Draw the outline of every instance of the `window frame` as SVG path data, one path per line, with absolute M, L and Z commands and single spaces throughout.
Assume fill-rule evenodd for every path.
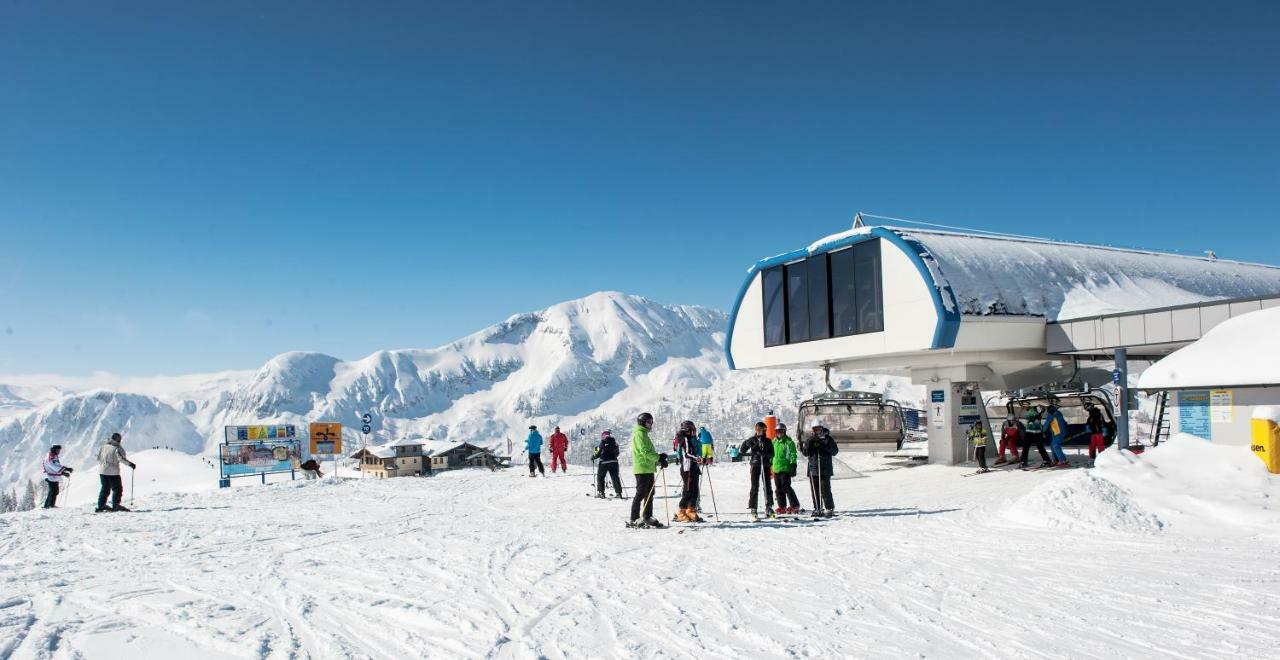
M 764 347 L 768 348 L 885 332 L 883 281 L 883 249 L 880 237 L 847 245 L 835 250 L 819 253 L 761 270 L 761 282 L 763 338 Z M 860 330 L 864 322 L 860 314 L 857 272 L 862 262 L 856 257 L 873 250 L 874 254 L 872 273 L 875 288 L 876 312 L 879 318 L 879 328 L 871 330 Z M 834 276 L 833 258 L 848 259 L 849 275 L 852 280 L 849 290 L 853 315 L 853 332 L 840 333 L 835 308 L 835 291 L 837 282 Z M 792 340 L 791 323 L 791 272 L 802 272 L 805 301 L 805 322 L 809 336 L 804 339 Z M 821 260 L 821 267 L 825 274 L 825 295 L 819 297 L 825 304 L 826 336 L 813 337 L 813 296 L 810 273 L 817 268 L 815 260 Z M 767 278 L 772 276 L 778 276 L 780 316 L 782 335 L 780 343 L 769 344 L 769 315 Z

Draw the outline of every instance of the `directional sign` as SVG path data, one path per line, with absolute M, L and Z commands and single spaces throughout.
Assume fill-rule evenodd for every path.
M 366 424 L 361 427 L 361 431 L 362 433 L 367 435 L 371 433 L 372 429 L 370 425 Z
M 324 454 L 329 455 L 342 453 L 342 427 L 341 423 L 322 422 L 310 424 L 310 451 L 312 455 Z
M 367 425 L 371 424 L 372 420 L 372 415 L 368 413 L 363 414 L 361 419 L 363 424 Z

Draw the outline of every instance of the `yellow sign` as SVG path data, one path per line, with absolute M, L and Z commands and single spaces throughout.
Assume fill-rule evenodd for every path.
M 1251 443 L 1251 449 L 1264 463 L 1269 471 L 1274 474 L 1280 474 L 1280 426 L 1273 420 L 1254 417 L 1251 421 L 1252 438 Z
M 1233 423 L 1233 410 L 1232 406 L 1233 396 L 1233 391 L 1229 389 L 1210 390 L 1210 415 L 1212 423 Z
M 338 423 L 319 422 L 310 424 L 310 451 L 312 455 L 323 454 L 342 454 L 342 425 Z

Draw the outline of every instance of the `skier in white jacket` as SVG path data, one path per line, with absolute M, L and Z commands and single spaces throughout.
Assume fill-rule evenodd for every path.
M 101 486 L 95 512 L 114 511 L 129 511 L 120 504 L 123 493 L 123 487 L 120 471 L 120 463 L 124 463 L 132 469 L 136 469 L 136 464 L 128 460 L 126 453 L 121 446 L 122 437 L 119 432 L 112 434 L 109 440 L 99 450 L 98 457 Z M 112 498 L 112 505 L 109 509 L 105 504 L 109 493 Z
M 61 445 L 53 445 L 43 463 L 43 470 L 47 487 L 47 493 L 44 508 L 54 508 L 63 477 L 69 477 L 72 472 L 72 468 L 62 466 L 60 459 Z

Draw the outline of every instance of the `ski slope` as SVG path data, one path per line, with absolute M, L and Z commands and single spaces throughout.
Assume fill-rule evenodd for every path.
M 1274 658 L 1275 632 L 1280 625 L 1280 538 L 1271 530 L 1224 536 L 1184 521 L 1160 527 L 1050 526 L 1015 519 L 1037 503 L 1069 501 L 1076 507 L 1135 507 L 1161 515 L 1141 489 L 1143 483 L 1196 477 L 1180 467 L 1205 455 L 1171 451 L 1139 469 L 1129 460 L 1112 460 L 1090 474 L 1124 491 L 1106 501 L 1074 487 L 1082 472 L 996 472 L 969 478 L 970 469 L 939 466 L 903 467 L 902 461 L 846 456 L 864 477 L 836 481 L 837 519 L 786 525 L 748 523 L 745 516 L 746 464 L 719 464 L 711 472 L 723 524 L 658 531 L 624 529 L 627 503 L 586 497 L 591 479 L 582 472 L 530 480 L 522 470 L 453 472 L 429 479 L 303 481 L 209 492 L 147 495 L 133 514 L 91 514 L 84 507 L 0 515 L 0 658 L 476 658 L 1071 657 Z M 1255 495 L 1220 499 L 1223 507 L 1254 508 L 1270 516 L 1276 485 L 1248 482 Z M 1146 455 L 1154 458 L 1178 443 L 1172 441 Z M 675 499 L 655 503 L 659 516 Z M 705 486 L 704 511 L 713 510 Z

